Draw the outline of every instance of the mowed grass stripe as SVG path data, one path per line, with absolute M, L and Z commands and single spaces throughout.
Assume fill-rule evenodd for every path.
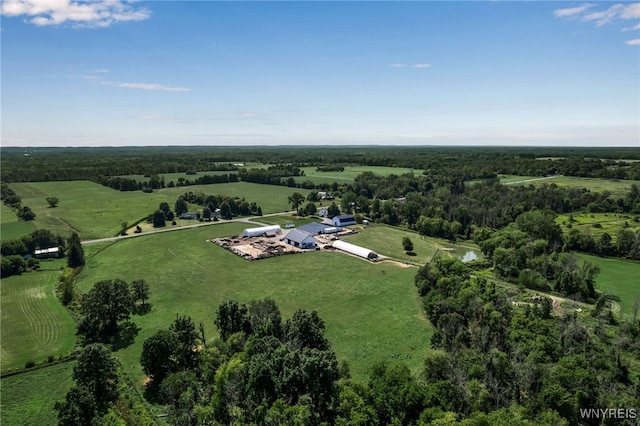
M 196 323 L 203 322 L 208 340 L 217 337 L 218 333 L 214 325 L 215 312 L 220 303 L 232 298 L 244 302 L 271 297 L 277 302 L 286 320 L 298 309 L 316 310 L 326 323 L 327 333 L 340 359 L 348 359 L 355 377 L 364 378 L 374 361 L 385 359 L 403 359 L 416 371 L 421 367 L 423 358 L 430 346 L 431 329 L 423 314 L 413 280 L 417 269 L 385 264 L 372 264 L 361 259 L 338 253 L 312 252 L 249 262 L 205 240 L 209 238 L 239 234 L 245 226 L 241 224 L 225 224 L 212 227 L 199 228 L 121 241 L 112 245 L 95 255 L 79 278 L 78 289 L 86 293 L 98 280 L 120 278 L 129 281 L 143 277 L 150 285 L 152 310 L 147 315 L 132 317 L 141 330 L 133 345 L 118 352 L 118 356 L 129 373 L 141 383 L 144 378 L 139 362 L 143 341 L 158 330 L 167 327 L 178 314 L 191 316 Z
M 24 366 L 27 361 L 41 362 L 51 355 L 56 356 L 65 354 L 71 350 L 75 342 L 75 323 L 67 311 L 59 302 L 54 291 L 59 272 L 35 272 L 7 278 L 2 280 L 1 295 L 1 311 L 2 325 L 1 329 L 2 345 L 0 364 L 3 370 Z

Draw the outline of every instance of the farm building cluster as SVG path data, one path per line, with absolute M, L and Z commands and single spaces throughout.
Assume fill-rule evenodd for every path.
M 351 214 L 344 216 L 336 216 L 330 224 L 314 222 L 303 225 L 296 228 L 283 230 L 279 225 L 264 226 L 245 229 L 241 235 L 224 238 L 218 238 L 211 241 L 248 260 L 262 259 L 287 254 L 302 253 L 308 251 L 326 249 L 331 250 L 336 249 L 372 261 L 377 260 L 379 256 L 374 251 L 338 240 L 342 236 L 357 232 L 343 227 L 355 224 L 355 220 Z

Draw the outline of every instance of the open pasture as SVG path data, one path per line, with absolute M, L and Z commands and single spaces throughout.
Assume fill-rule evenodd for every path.
M 2 345 L 0 353 L 0 365 L 3 370 L 12 368 L 23 367 L 27 361 L 31 360 L 37 363 L 41 362 L 51 355 L 57 356 L 68 353 L 75 343 L 75 323 L 67 311 L 58 300 L 55 294 L 55 288 L 59 274 L 57 271 L 43 271 L 41 272 L 32 272 L 3 279 L 0 290 L 1 298 L 1 335 Z
M 0 218 L 0 239 L 5 240 L 14 239 L 33 232 L 35 229 L 32 223 L 19 220 L 14 210 L 2 203 L 1 205 Z
M 376 166 L 345 166 L 343 172 L 324 172 L 316 171 L 316 166 L 310 167 L 301 167 L 305 174 L 305 176 L 295 177 L 296 182 L 301 182 L 309 180 L 316 184 L 337 182 L 338 183 L 349 183 L 354 181 L 355 177 L 365 172 L 371 172 L 377 175 L 386 176 L 392 174 L 399 175 L 412 172 L 419 175 L 423 170 L 396 167 Z
M 515 182 L 512 184 L 522 184 L 538 186 L 545 184 L 554 184 L 565 187 L 571 187 L 586 188 L 594 192 L 598 192 L 609 191 L 613 196 L 622 197 L 630 190 L 632 184 L 640 185 L 640 181 L 634 180 L 618 180 L 562 176 L 558 176 L 547 179 L 539 179 L 530 181 L 524 180 L 519 182 Z
M 77 231 L 83 240 L 114 236 L 119 232 L 122 222 L 134 223 L 156 210 L 161 202 L 168 202 L 172 209 L 178 196 L 190 191 L 214 195 L 237 196 L 260 205 L 264 214 L 281 211 L 289 209 L 288 196 L 296 190 L 306 195 L 309 191 L 285 187 L 263 185 L 243 182 L 192 186 L 160 189 L 148 194 L 140 191 L 121 192 L 89 181 L 69 181 L 65 182 L 45 182 L 17 183 L 9 185 L 22 199 L 23 205 L 27 205 L 36 213 L 36 217 L 27 233 L 36 228 L 46 228 L 57 234 L 68 235 L 73 231 Z M 48 195 L 59 197 L 59 205 L 54 208 L 50 207 L 45 199 Z
M 448 241 L 421 236 L 417 233 L 383 225 L 369 225 L 367 226 L 357 227 L 358 233 L 340 238 L 350 242 L 371 249 L 377 253 L 400 261 L 416 263 L 422 265 L 430 261 L 439 249 L 446 248 L 450 248 L 454 250 L 447 252 L 458 257 L 462 258 L 467 252 L 471 251 L 475 252 L 478 257 L 482 257 L 480 251 L 474 244 L 470 243 L 464 246 L 450 243 Z M 403 250 L 402 241 L 402 237 L 409 237 L 413 243 L 415 255 L 409 255 Z
M 57 401 L 62 401 L 68 391 L 73 385 L 72 373 L 75 362 L 66 362 L 8 377 L 2 379 L 2 402 L 0 406 L 0 417 L 4 425 L 26 425 L 30 426 L 51 425 L 57 424 L 57 413 L 54 406 Z
M 208 340 L 219 335 L 213 323 L 218 305 L 223 301 L 234 299 L 244 302 L 270 297 L 278 303 L 284 319 L 288 318 L 299 308 L 317 311 L 326 323 L 327 333 L 340 359 L 349 360 L 353 375 L 358 378 L 366 376 L 368 368 L 378 359 L 403 359 L 415 372 L 420 368 L 424 354 L 429 349 L 430 327 L 423 315 L 418 295 L 413 284 L 416 269 L 386 264 L 375 264 L 340 253 L 313 252 L 284 256 L 249 262 L 205 240 L 242 233 L 245 224 L 224 224 L 119 241 L 105 248 L 90 260 L 78 283 L 79 290 L 86 293 L 96 281 L 120 277 L 128 281 L 143 278 L 150 284 L 152 310 L 145 315 L 132 318 L 141 329 L 133 344 L 117 353 L 127 371 L 141 382 L 144 377 L 139 362 L 143 342 L 159 329 L 168 327 L 177 314 L 190 315 L 196 323 L 203 322 Z
M 631 316 L 634 302 L 636 297 L 640 296 L 640 287 L 638 279 L 640 275 L 640 262 L 634 262 L 611 258 L 603 258 L 591 255 L 581 254 L 579 256 L 582 260 L 597 264 L 600 268 L 600 273 L 596 279 L 596 290 L 609 294 L 614 294 L 620 298 L 620 315 Z
M 609 234 L 615 243 L 617 232 L 625 227 L 634 232 L 640 229 L 640 222 L 634 221 L 634 215 L 615 213 L 580 213 L 582 214 L 564 215 L 559 215 L 556 219 L 556 223 L 562 227 L 564 232 L 568 232 L 568 227 L 570 223 L 572 228 L 577 229 L 584 233 L 587 229 L 594 238 L 598 238 L 605 232 Z M 569 220 L 572 216 L 573 221 Z

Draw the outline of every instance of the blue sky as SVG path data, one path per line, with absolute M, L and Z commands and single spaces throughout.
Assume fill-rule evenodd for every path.
M 2 87 L 2 146 L 234 145 L 334 144 L 437 145 L 508 145 L 625 146 L 640 147 L 640 3 L 590 2 L 274 2 L 160 1 L 152 2 L 49 0 L 4 0 L 1 7 Z

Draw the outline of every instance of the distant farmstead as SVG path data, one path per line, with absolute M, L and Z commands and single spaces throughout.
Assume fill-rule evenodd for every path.
M 60 252 L 59 247 L 52 247 L 50 248 L 42 249 L 38 249 L 34 250 L 34 256 L 39 259 L 50 258 L 58 258 L 60 254 Z
M 266 226 L 253 228 L 248 228 L 243 231 L 243 236 L 246 237 L 270 236 L 273 236 L 282 232 L 281 226 L 277 225 L 270 226 Z
M 295 229 L 290 231 L 284 238 L 286 243 L 295 247 L 306 249 L 315 249 L 317 245 L 315 240 L 313 236 L 309 233 L 298 229 Z
M 343 215 L 339 216 L 335 216 L 333 219 L 333 223 L 336 227 L 340 227 L 350 225 L 355 225 L 356 221 L 353 215 Z

